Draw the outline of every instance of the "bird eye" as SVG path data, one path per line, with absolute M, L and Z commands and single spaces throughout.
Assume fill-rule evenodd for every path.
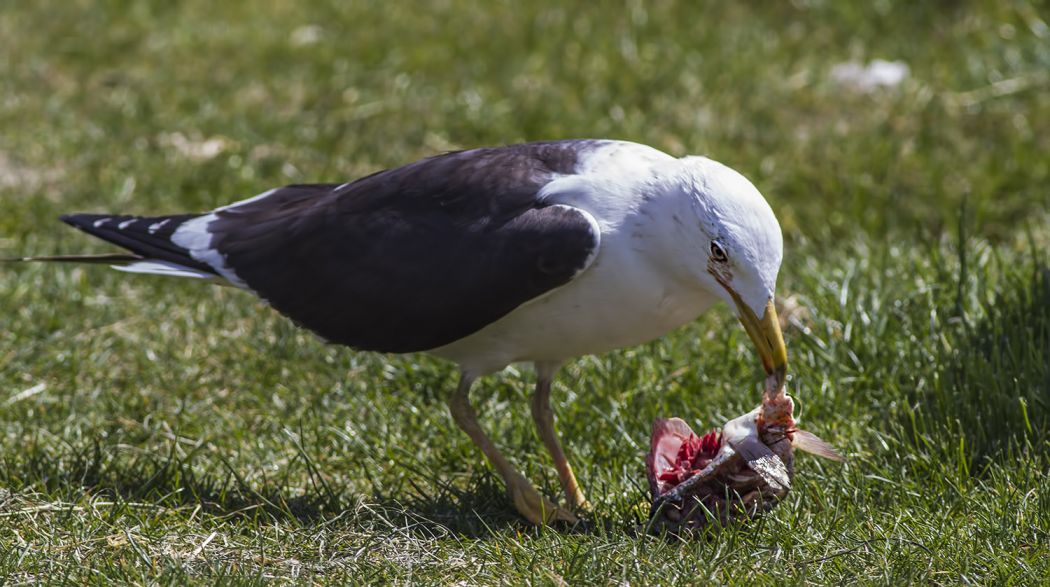
M 728 260 L 728 256 L 725 250 L 719 242 L 715 241 L 711 241 L 711 256 L 716 262 L 723 263 Z

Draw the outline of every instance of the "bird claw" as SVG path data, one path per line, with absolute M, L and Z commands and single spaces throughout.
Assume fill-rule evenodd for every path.
M 520 478 L 507 483 L 510 497 L 515 507 L 522 516 L 531 523 L 537 525 L 545 524 L 549 525 L 559 522 L 574 524 L 579 521 L 578 517 L 570 511 L 560 507 L 540 494 L 526 479 Z
M 593 512 L 593 507 L 591 503 L 585 499 L 583 499 L 575 504 L 574 511 L 578 513 L 585 514 L 589 514 Z
M 573 479 L 571 485 L 565 486 L 564 484 L 567 507 L 577 514 L 587 514 L 592 513 L 593 509 L 591 503 L 587 500 L 582 491 L 576 483 L 575 479 Z

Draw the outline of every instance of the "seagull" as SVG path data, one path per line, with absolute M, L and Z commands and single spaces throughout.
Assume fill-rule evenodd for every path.
M 453 421 L 470 437 L 504 481 L 514 507 L 530 523 L 574 522 L 589 506 L 557 435 L 550 400 L 552 378 L 566 360 L 646 343 L 692 321 L 721 300 L 733 307 L 769 374 L 783 381 L 788 358 L 774 304 L 774 291 L 783 253 L 783 235 L 771 207 L 751 182 L 731 168 L 702 156 L 675 157 L 639 143 L 579 138 L 449 152 L 341 184 L 288 185 L 208 212 L 157 216 L 73 214 L 60 217 L 65 223 L 128 250 L 121 254 L 32 257 L 23 260 L 104 262 L 126 272 L 164 275 L 217 282 L 251 292 L 285 316 L 328 341 L 360 350 L 387 353 L 429 353 L 459 365 L 459 384 L 447 399 Z M 505 457 L 479 423 L 469 396 L 476 379 L 522 362 L 534 364 L 538 376 L 530 410 L 540 438 L 550 453 L 567 501 L 564 508 L 543 496 Z

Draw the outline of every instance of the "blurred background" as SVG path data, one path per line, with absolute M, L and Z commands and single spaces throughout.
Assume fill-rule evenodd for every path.
M 678 2 L 564 3 L 436 1 L 423 8 L 410 3 L 328 2 L 42 2 L 9 4 L 3 9 L 4 66 L 3 134 L 5 199 L 45 195 L 74 207 L 125 204 L 151 210 L 165 202 L 202 209 L 283 182 L 340 180 L 450 149 L 565 137 L 615 137 L 649 144 L 676 154 L 708 154 L 746 172 L 773 202 L 789 233 L 826 237 L 894 228 L 942 227 L 969 198 L 977 223 L 994 233 L 1009 234 L 1016 222 L 1047 203 L 1048 100 L 1050 41 L 1040 6 L 1023 2 L 828 2 L 683 4 Z M 843 75 L 843 65 L 865 67 L 878 58 L 897 63 L 903 71 L 885 80 Z
M 88 559 L 107 577 L 155 578 L 158 567 L 174 573 L 366 573 L 375 578 L 510 581 L 534 579 L 535 563 L 578 581 L 768 580 L 1035 581 L 1047 578 L 1050 487 L 1046 478 L 1050 412 L 1050 276 L 1050 30 L 1046 3 L 1029 1 L 541 2 L 445 0 L 423 3 L 267 0 L 263 2 L 37 1 L 0 4 L 0 257 L 112 250 L 56 221 L 65 212 L 168 213 L 205 210 L 288 183 L 340 182 L 448 150 L 535 140 L 593 137 L 633 140 L 679 155 L 704 154 L 742 171 L 765 194 L 781 221 L 788 242 L 780 294 L 794 373 L 792 387 L 807 426 L 851 455 L 846 468 L 803 459 L 797 497 L 757 531 L 732 533 L 682 552 L 643 544 L 626 530 L 646 516 L 642 459 L 653 417 L 678 415 L 708 427 L 753 406 L 761 373 L 743 332 L 724 308 L 660 342 L 575 363 L 555 390 L 559 424 L 607 535 L 536 534 L 527 549 L 497 480 L 452 425 L 441 400 L 454 379 L 452 367 L 426 357 L 386 358 L 326 346 L 239 292 L 86 267 L 0 266 L 0 489 L 10 512 L 45 512 L 4 518 L 21 538 L 0 538 L 19 557 L 0 557 L 0 568 L 28 579 L 60 571 L 77 577 Z M 484 420 L 526 473 L 552 493 L 558 486 L 525 414 L 529 373 L 512 369 L 477 392 Z M 408 567 L 384 546 L 351 558 L 377 541 L 415 556 Z M 77 556 L 69 545 L 126 536 Z M 275 526 L 287 532 L 278 544 L 261 539 Z M 753 553 L 785 552 L 754 568 Z M 319 553 L 317 539 L 339 546 Z

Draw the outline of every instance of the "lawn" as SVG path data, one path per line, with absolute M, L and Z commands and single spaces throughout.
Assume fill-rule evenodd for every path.
M 562 2 L 556 4 L 451 0 L 426 4 L 281 0 L 253 3 L 40 0 L 0 5 L 0 256 L 113 250 L 57 222 L 61 212 L 158 213 L 205 210 L 282 184 L 343 181 L 453 148 L 590 135 L 639 141 L 678 155 L 703 153 L 741 170 L 765 193 L 784 226 L 787 250 L 778 296 L 792 307 L 785 332 L 802 423 L 849 455 L 845 466 L 801 455 L 795 489 L 783 505 L 762 520 L 685 544 L 640 533 L 648 505 L 643 459 L 653 418 L 679 415 L 698 427 L 715 425 L 757 404 L 762 371 L 743 330 L 725 306 L 657 342 L 571 363 L 554 386 L 554 412 L 594 511 L 587 527 L 571 531 L 530 527 L 517 518 L 496 476 L 449 417 L 443 398 L 455 384 L 455 367 L 425 356 L 381 356 L 325 345 L 241 291 L 84 266 L 0 265 L 0 577 L 0 583 L 368 582 L 414 584 L 935 583 L 1027 584 L 1050 583 L 1050 10 L 1039 2 Z M 475 387 L 481 419 L 517 465 L 553 497 L 559 484 L 527 413 L 532 372 L 511 368 Z M 868 90 L 835 80 L 836 64 L 899 59 L 910 71 L 899 85 Z

